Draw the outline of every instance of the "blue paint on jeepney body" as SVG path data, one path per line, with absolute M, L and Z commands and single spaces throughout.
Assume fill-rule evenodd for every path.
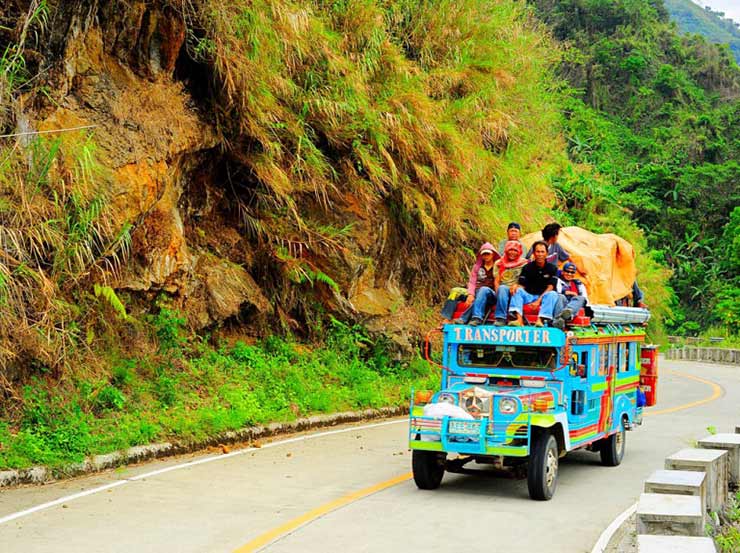
M 409 439 L 411 448 L 471 454 L 521 457 L 529 455 L 530 440 L 533 426 L 550 427 L 558 425 L 562 428 L 565 450 L 580 448 L 620 430 L 623 418 L 631 423 L 641 419 L 641 411 L 636 406 L 636 388 L 639 377 L 639 348 L 636 342 L 623 342 L 624 346 L 617 345 L 617 338 L 629 340 L 629 331 L 622 333 L 622 327 L 591 330 L 586 340 L 580 341 L 556 328 L 445 325 L 444 330 L 443 364 L 451 372 L 443 371 L 440 390 L 436 393 L 432 402 L 436 401 L 441 393 L 453 394 L 459 398 L 465 391 L 477 387 L 492 395 L 492 409 L 488 415 L 472 421 L 447 417 L 436 419 L 424 417 L 419 409 L 411 409 Z M 481 366 L 460 366 L 458 353 L 460 347 L 469 345 L 492 346 L 520 346 L 553 348 L 555 357 L 554 368 L 500 368 Z M 515 413 L 505 414 L 498 408 L 502 398 L 509 398 L 517 402 L 518 407 Z M 614 336 L 614 343 L 589 343 L 588 339 L 600 338 L 602 330 L 605 336 Z M 464 383 L 466 374 L 487 378 L 484 384 Z M 535 380 L 544 381 L 539 388 L 531 386 Z M 625 355 L 624 362 L 620 365 L 620 355 Z M 529 386 L 519 385 L 524 380 Z

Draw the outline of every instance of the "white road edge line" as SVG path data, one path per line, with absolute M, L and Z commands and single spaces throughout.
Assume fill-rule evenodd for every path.
M 590 553 L 604 553 L 612 537 L 625 521 L 636 511 L 638 504 L 635 503 L 619 515 L 602 533 Z
M 226 454 L 212 456 L 152 471 L 121 480 L 117 480 L 101 486 L 73 494 L 20 511 L 5 516 L 0 518 L 0 525 L 58 505 L 91 495 L 113 488 L 169 472 L 214 461 L 227 459 L 235 456 L 292 443 L 314 439 L 337 434 L 408 422 L 406 417 L 402 419 L 357 426 L 305 435 L 274 442 L 268 443 L 260 447 L 250 447 Z

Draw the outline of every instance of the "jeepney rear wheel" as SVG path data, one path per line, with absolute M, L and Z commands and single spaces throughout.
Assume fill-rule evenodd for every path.
M 601 441 L 600 453 L 601 463 L 605 466 L 616 466 L 620 465 L 625 453 L 626 443 L 626 434 L 624 422 L 620 423 L 620 430 Z
M 431 490 L 439 487 L 445 471 L 446 453 L 418 450 L 413 450 L 412 457 L 412 463 L 413 477 L 416 484 L 419 489 Z
M 537 500 L 550 500 L 554 495 L 557 485 L 559 458 L 558 447 L 556 437 L 549 433 L 540 433 L 535 439 L 528 463 L 527 474 L 528 487 L 530 498 Z

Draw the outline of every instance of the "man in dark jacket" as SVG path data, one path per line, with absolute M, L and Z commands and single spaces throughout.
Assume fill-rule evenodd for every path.
M 548 253 L 548 244 L 540 240 L 533 245 L 534 260 L 523 267 L 517 284 L 511 287 L 499 286 L 497 302 L 509 302 L 509 314 L 516 317 L 511 326 L 523 326 L 523 305 L 534 304 L 539 308 L 539 315 L 535 326 L 543 326 L 552 322 L 554 310 L 558 300 L 558 294 L 554 291 L 556 284 L 557 266 L 546 261 Z M 506 321 L 497 318 L 496 325 L 505 325 Z

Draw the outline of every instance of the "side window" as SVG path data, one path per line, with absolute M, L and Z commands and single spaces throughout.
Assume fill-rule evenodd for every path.
M 609 365 L 614 367 L 615 371 L 617 371 L 619 367 L 618 349 L 616 343 L 609 345 L 610 355 L 610 361 Z
M 631 370 L 639 370 L 639 359 L 637 355 L 637 344 L 633 342 L 629 344 L 628 360 L 628 364 Z
M 618 355 L 619 361 L 618 372 L 628 372 L 628 343 L 618 343 Z
M 580 357 L 580 365 L 583 367 L 580 372 L 581 377 L 587 377 L 589 374 L 590 364 L 589 351 L 582 351 Z
M 599 376 L 603 376 L 607 375 L 608 371 L 609 357 L 609 350 L 607 345 L 599 345 L 599 356 L 600 360 L 599 365 Z

